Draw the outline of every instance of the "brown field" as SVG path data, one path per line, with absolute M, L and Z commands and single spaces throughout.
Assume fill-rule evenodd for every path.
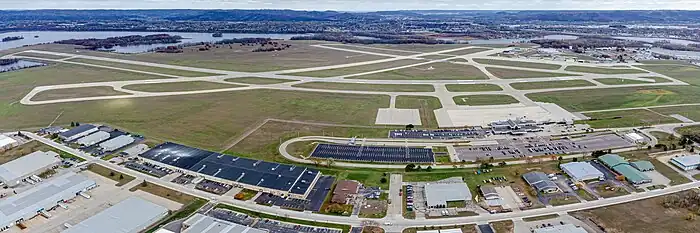
M 437 62 L 430 64 L 406 68 L 384 72 L 366 75 L 351 77 L 351 79 L 363 79 L 386 80 L 483 80 L 489 78 L 477 68 L 473 66 L 464 64 L 458 64 L 446 62 Z
M 39 101 L 59 99 L 79 98 L 84 97 L 114 96 L 123 95 L 130 95 L 127 93 L 125 93 L 114 90 L 112 87 L 107 87 L 102 86 L 98 87 L 86 87 L 76 88 L 60 89 L 43 91 L 36 94 L 32 99 L 34 101 Z
M 130 191 L 140 190 L 146 192 L 150 193 L 157 196 L 186 205 L 196 199 L 195 197 L 184 193 L 163 187 L 162 186 L 144 181 L 140 184 L 132 188 Z
M 245 87 L 243 85 L 229 84 L 218 83 L 202 81 L 193 81 L 191 82 L 162 83 L 160 84 L 142 84 L 128 85 L 124 86 L 125 89 L 137 91 L 150 92 L 167 92 L 190 91 L 203 90 L 220 89 L 241 87 Z
M 531 78 L 550 77 L 576 76 L 580 76 L 578 75 L 559 73 L 541 72 L 531 71 L 527 71 L 514 69 L 510 69 L 491 67 L 487 67 L 486 70 L 499 78 L 508 79 Z
M 122 186 L 134 180 L 136 178 L 135 177 L 115 171 L 112 170 L 106 167 L 96 164 L 91 164 L 89 165 L 88 166 L 88 170 L 92 172 L 118 182 L 114 185 L 117 186 Z
M 51 148 L 37 141 L 32 141 L 6 151 L 0 152 L 0 165 L 16 159 L 33 152 L 41 150 L 46 151 Z

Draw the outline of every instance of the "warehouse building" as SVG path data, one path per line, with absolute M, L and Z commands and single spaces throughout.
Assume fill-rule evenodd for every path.
M 85 124 L 78 126 L 66 131 L 59 134 L 59 138 L 65 141 L 71 141 L 88 135 L 98 131 L 99 130 L 97 126 L 89 124 Z
M 122 135 L 99 144 L 99 146 L 103 152 L 111 152 L 117 150 L 130 144 L 134 142 L 135 140 L 134 138 L 128 135 Z
M 560 191 L 559 187 L 552 181 L 549 178 L 544 172 L 535 171 L 523 174 L 523 179 L 538 192 L 545 193 L 554 193 Z
M 629 164 L 638 170 L 643 172 L 656 170 L 653 164 L 649 161 L 643 160 L 639 160 L 641 161 L 634 161 Z
M 622 157 L 616 154 L 608 154 L 601 156 L 597 159 L 600 161 L 609 168 L 613 169 L 616 166 L 622 164 L 628 164 L 626 160 Z
M 74 198 L 80 193 L 96 187 L 96 182 L 85 176 L 74 173 L 69 173 L 49 180 L 35 187 L 0 201 L 0 232 L 11 228 L 17 224 L 30 219 L 44 211 L 52 210 L 61 202 Z
M 182 223 L 182 228 L 181 233 L 266 233 L 269 231 L 254 228 L 223 220 L 211 217 L 198 213 L 197 213 Z
M 583 228 L 576 226 L 572 224 L 565 224 L 563 225 L 556 225 L 539 228 L 535 228 L 533 232 L 536 233 L 587 233 L 587 231 Z
M 562 170 L 572 178 L 572 180 L 579 182 L 583 182 L 593 180 L 601 180 L 605 177 L 603 173 L 587 162 L 570 162 L 572 163 L 561 164 L 560 167 Z
M 1 182 L 10 187 L 18 186 L 22 181 L 24 179 L 33 175 L 37 175 L 47 170 L 56 168 L 62 164 L 58 154 L 52 151 L 45 152 L 41 151 L 37 151 L 0 165 L 0 182 Z
M 65 233 L 139 233 L 169 214 L 169 209 L 137 197 L 130 197 L 75 225 L 62 232 Z
M 76 143 L 84 147 L 88 147 L 94 145 L 98 143 L 106 140 L 110 138 L 110 134 L 107 132 L 102 131 L 98 131 L 96 132 L 76 140 Z
M 670 160 L 670 163 L 685 171 L 693 170 L 696 169 L 700 168 L 700 155 L 686 155 L 688 156 L 683 156 L 675 157 Z
M 618 174 L 623 176 L 629 182 L 635 185 L 650 183 L 652 180 L 645 174 L 636 168 L 622 157 L 616 154 L 606 154 L 598 158 L 601 162 Z M 648 161 L 636 161 L 641 163 L 636 164 L 646 170 L 650 169 L 653 170 L 653 165 Z M 651 166 L 651 168 L 648 167 Z
M 18 145 L 18 142 L 14 139 L 5 135 L 1 134 L 0 135 L 0 151 L 4 151 L 12 148 Z
M 472 195 L 466 183 L 428 183 L 424 186 L 425 190 L 425 197 L 429 208 L 447 208 L 447 202 L 456 202 L 463 201 L 467 203 L 471 202 L 472 198 Z

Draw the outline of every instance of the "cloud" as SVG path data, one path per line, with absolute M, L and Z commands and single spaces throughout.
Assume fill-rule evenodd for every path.
M 354 11 L 403 10 L 433 9 L 442 10 L 575 10 L 644 10 L 667 9 L 700 10 L 700 1 L 696 0 L 485 0 L 349 0 L 297 0 L 293 1 L 281 0 L 133 0 L 34 0 L 30 1 L 22 0 L 0 0 L 0 9 L 259 9 L 263 8 L 268 9 L 327 10 Z

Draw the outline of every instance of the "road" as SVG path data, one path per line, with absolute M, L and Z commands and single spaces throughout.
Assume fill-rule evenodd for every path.
M 301 212 L 266 206 L 248 202 L 236 200 L 229 196 L 220 196 L 194 189 L 189 188 L 110 163 L 94 157 L 82 152 L 29 132 L 22 132 L 24 135 L 58 149 L 85 159 L 90 163 L 95 163 L 135 177 L 139 180 L 143 180 L 188 194 L 210 200 L 233 205 L 249 210 L 293 218 L 358 226 L 362 225 L 363 221 L 377 221 L 381 223 L 392 223 L 383 227 L 388 232 L 400 232 L 403 228 L 429 226 L 443 226 L 515 219 L 545 215 L 557 213 L 591 209 L 655 197 L 700 187 L 700 181 L 673 186 L 663 189 L 637 193 L 616 197 L 582 203 L 536 209 L 519 212 L 492 214 L 475 216 L 420 220 L 397 218 L 390 216 L 380 219 L 374 219 L 352 218 L 339 216 L 325 215 L 306 212 Z

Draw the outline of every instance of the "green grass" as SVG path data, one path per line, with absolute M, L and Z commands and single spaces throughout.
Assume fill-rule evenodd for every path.
M 595 84 L 585 80 L 563 80 L 559 81 L 551 81 L 529 82 L 519 82 L 510 84 L 514 89 L 519 90 L 545 89 L 556 88 L 567 88 L 578 87 L 595 86 Z
M 643 61 L 639 61 L 639 63 L 650 65 L 661 65 L 665 64 L 680 65 L 689 65 L 691 64 L 686 61 L 682 60 L 641 60 Z M 645 66 L 639 66 L 643 68 Z
M 594 80 L 607 85 L 621 85 L 640 84 L 659 83 L 663 83 L 670 82 L 672 81 L 665 78 L 657 77 L 640 77 L 643 78 L 647 78 L 655 80 L 655 82 L 649 82 L 637 80 L 620 78 L 602 78 L 594 79 Z
M 119 183 L 115 184 L 115 185 L 119 187 L 124 185 L 130 182 L 135 179 L 135 177 L 115 171 L 97 164 L 91 164 L 89 165 L 88 166 L 88 170 L 95 173 L 107 178 L 108 178 L 117 182 Z
M 249 215 L 249 216 L 267 219 L 273 220 L 290 223 L 321 227 L 340 229 L 345 233 L 348 233 L 351 227 L 350 225 L 339 224 L 316 221 L 314 221 L 297 219 L 285 217 L 264 213 L 256 212 L 241 208 L 229 205 L 221 204 L 216 204 L 215 208 L 225 209 Z
M 239 194 L 243 197 L 239 200 L 249 200 L 256 196 L 258 192 L 253 190 L 248 189 L 244 189 L 237 194 L 235 195 L 238 196 Z
M 699 125 L 696 125 L 692 126 L 686 126 L 674 129 L 677 130 L 675 131 L 683 135 L 691 135 L 700 134 L 700 127 Z
M 558 206 L 571 204 L 580 203 L 580 201 L 575 197 L 571 197 L 561 196 L 549 200 L 549 204 L 553 206 Z
M 644 109 L 636 109 L 632 110 L 626 110 L 602 112 L 585 113 L 586 116 L 593 118 L 592 120 L 581 121 L 595 128 L 613 128 L 628 127 L 645 126 L 669 123 L 679 123 L 680 121 L 674 118 L 666 116 Z
M 700 67 L 688 65 L 641 65 L 636 67 L 658 73 L 677 79 L 695 86 L 700 86 Z
M 120 92 L 115 90 L 111 87 L 101 86 L 96 87 L 88 87 L 72 88 L 62 89 L 48 90 L 37 93 L 31 100 L 36 101 L 42 101 L 60 99 L 80 98 L 85 97 L 113 96 L 125 95 L 129 95 L 128 93 Z
M 519 101 L 513 97 L 509 95 L 466 95 L 462 96 L 455 96 L 453 99 L 457 105 L 463 105 L 476 106 L 491 105 L 499 105 L 519 103 Z
M 576 190 L 577 195 L 587 201 L 592 201 L 597 200 L 597 198 L 584 189 L 580 189 Z
M 666 177 L 670 180 L 671 180 L 670 185 L 676 185 L 683 184 L 691 182 L 687 177 L 682 175 L 672 168 L 656 159 L 649 159 L 649 160 L 654 166 L 656 171 L 657 171 Z
M 560 69 L 561 65 L 541 63 L 530 62 L 518 61 L 500 60 L 488 59 L 475 58 L 474 61 L 481 64 L 492 65 L 507 66 L 516 67 L 529 68 L 538 69 L 555 70 Z
M 499 86 L 494 84 L 446 84 L 446 87 L 448 91 L 453 92 L 475 92 L 496 91 L 500 91 L 504 90 Z
M 179 76 L 186 77 L 198 77 L 211 76 L 222 75 L 218 74 L 199 72 L 192 71 L 173 69 L 165 68 L 150 66 L 130 64 L 127 63 L 113 62 L 98 60 L 79 58 L 75 58 L 73 59 L 68 59 L 67 61 L 82 63 L 104 66 L 111 67 L 142 71 L 162 74 Z
M 349 77 L 352 79 L 386 80 L 484 80 L 489 78 L 477 68 L 471 65 L 461 64 L 457 64 L 446 62 L 437 62 L 430 64 L 406 68 L 384 72 L 359 76 Z
M 298 81 L 297 80 L 283 79 L 272 78 L 250 77 L 243 77 L 239 78 L 233 78 L 225 79 L 225 81 L 232 82 L 248 84 L 266 85 L 271 84 L 275 84 Z
M 23 56 L 39 58 L 53 59 L 55 60 L 59 59 L 68 58 L 67 56 L 63 56 L 50 54 L 46 54 L 29 52 L 23 52 L 17 55 L 22 56 Z
M 445 53 L 443 54 L 455 55 L 459 56 L 464 55 L 481 52 L 488 51 L 492 50 L 491 49 L 485 48 L 469 48 L 467 49 Z
M 170 83 L 148 84 L 140 84 L 128 85 L 124 86 L 125 89 L 137 91 L 150 92 L 168 92 L 191 91 L 221 89 L 231 88 L 244 87 L 243 85 L 229 84 L 218 83 L 203 81 L 193 81 L 191 82 L 180 82 Z
M 690 119 L 694 121 L 700 121 L 700 105 L 695 105 L 697 106 L 687 106 L 665 107 L 655 107 L 651 109 L 654 111 L 663 114 L 667 115 L 678 114 Z
M 693 103 L 698 103 L 700 98 L 700 88 L 692 86 L 665 86 L 663 87 L 634 87 L 612 88 L 577 90 L 569 90 L 526 94 L 532 101 L 555 103 L 570 111 L 586 111 L 610 109 L 638 107 Z
M 523 221 L 527 222 L 538 221 L 550 219 L 557 218 L 560 216 L 557 214 L 548 214 L 550 215 L 545 215 L 533 217 L 523 218 L 522 217 Z
M 514 224 L 512 220 L 505 220 L 501 221 L 493 222 L 490 223 L 496 233 L 512 233 L 514 228 Z
M 187 218 L 194 213 L 203 206 L 208 203 L 208 201 L 200 198 L 196 198 L 191 202 L 185 205 L 179 210 L 171 214 L 151 228 L 144 232 L 148 233 L 152 233 L 163 227 L 169 223 L 174 221 L 183 219 Z
M 464 201 L 448 201 L 447 204 L 447 208 L 462 208 L 466 207 L 466 202 Z
M 577 72 L 587 73 L 602 74 L 631 74 L 648 73 L 645 71 L 636 69 L 614 68 L 616 69 L 610 68 L 589 67 L 583 66 L 569 66 L 564 70 L 568 71 Z
M 350 83 L 321 82 L 320 82 L 309 82 L 301 84 L 293 85 L 293 87 L 320 89 L 343 90 L 368 91 L 395 92 L 433 92 L 435 88 L 431 85 L 423 84 L 372 84 Z
M 437 128 L 438 124 L 434 112 L 434 110 L 442 108 L 442 105 L 440 101 L 437 97 L 427 96 L 396 96 L 396 108 L 403 109 L 419 109 L 421 120 L 421 127 L 428 128 Z
M 320 78 L 340 76 L 367 72 L 408 65 L 420 63 L 425 62 L 424 60 L 420 60 L 404 59 L 406 60 L 401 60 L 385 62 L 366 65 L 356 66 L 344 68 L 315 71 L 296 73 L 287 74 L 294 76 L 316 77 Z
M 497 77 L 504 79 L 509 79 L 532 78 L 539 78 L 552 77 L 575 76 L 580 76 L 580 75 L 560 73 L 528 71 L 515 69 L 511 69 L 492 67 L 488 67 L 485 69 Z

